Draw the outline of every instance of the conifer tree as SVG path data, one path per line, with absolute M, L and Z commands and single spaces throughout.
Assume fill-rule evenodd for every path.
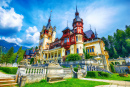
M 117 58 L 118 56 L 116 49 L 113 47 L 114 55 L 113 53 L 114 58 Z

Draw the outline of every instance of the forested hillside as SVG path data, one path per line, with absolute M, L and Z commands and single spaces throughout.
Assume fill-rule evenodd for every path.
M 108 37 L 107 38 L 103 37 L 102 38 L 103 42 L 104 40 L 106 50 L 110 52 L 109 53 L 110 58 L 118 58 L 119 56 L 123 57 L 127 57 L 130 56 L 130 25 L 125 27 L 126 29 L 125 30 L 117 29 L 115 33 L 111 36 L 112 35 L 108 35 Z

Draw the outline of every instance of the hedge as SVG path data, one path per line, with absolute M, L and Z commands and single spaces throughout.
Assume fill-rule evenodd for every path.
M 88 71 L 87 74 L 87 76 L 92 77 L 96 77 L 100 76 L 105 77 L 110 77 L 110 74 L 106 72 L 96 71 Z
M 88 71 L 87 74 L 87 76 L 92 77 L 98 77 L 98 72 L 96 71 Z
M 6 73 L 11 74 L 16 74 L 17 72 L 18 67 L 0 67 L 0 71 L 1 70 Z
M 74 69 L 75 72 L 78 72 L 78 68 L 76 66 Z

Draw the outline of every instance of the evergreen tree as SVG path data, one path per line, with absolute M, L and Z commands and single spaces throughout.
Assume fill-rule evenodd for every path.
M 13 55 L 14 49 L 12 46 L 8 51 L 6 55 L 6 61 L 4 62 L 9 63 L 10 63 L 11 57 Z
M 122 53 L 123 57 L 128 56 L 127 51 L 122 44 Z
M 113 46 L 114 55 L 113 56 L 114 58 L 118 58 L 118 55 L 116 50 Z
M 22 60 L 23 60 L 24 55 L 25 51 L 23 49 L 22 51 L 22 46 L 21 46 L 18 51 L 17 53 L 18 55 L 17 63 L 18 63 Z

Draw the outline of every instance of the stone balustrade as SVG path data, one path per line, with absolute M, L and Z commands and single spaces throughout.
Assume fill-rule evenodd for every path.
M 24 69 L 26 69 L 25 73 L 26 71 L 26 75 L 37 75 L 46 74 L 46 67 L 27 67 Z

